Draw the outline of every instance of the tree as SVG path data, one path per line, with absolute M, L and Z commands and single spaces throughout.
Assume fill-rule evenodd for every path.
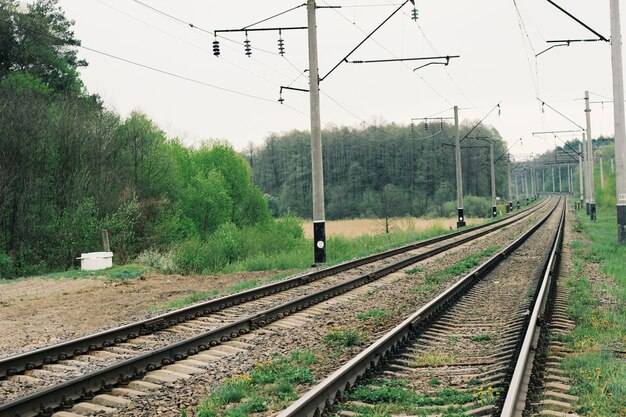
M 76 50 L 70 47 L 81 45 L 71 30 L 72 22 L 67 20 L 62 10 L 58 5 L 58 0 L 38 0 L 28 5 L 26 14 L 18 10 L 18 2 L 14 0 L 4 0 L 0 6 L 0 78 L 4 78 L 15 72 L 21 72 L 39 79 L 53 91 L 57 93 L 65 93 L 80 94 L 84 88 L 77 71 L 80 66 L 87 66 L 86 62 L 77 58 Z

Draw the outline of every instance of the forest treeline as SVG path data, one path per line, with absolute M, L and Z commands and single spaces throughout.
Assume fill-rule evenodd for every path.
M 432 120 L 413 126 L 401 126 L 394 124 L 356 128 L 343 127 L 324 130 L 322 134 L 325 189 L 326 217 L 330 219 L 363 217 L 410 216 L 454 216 L 456 212 L 456 190 L 454 147 L 454 126 L 437 120 Z M 310 134 L 304 131 L 294 131 L 283 134 L 270 135 L 260 147 L 249 146 L 243 153 L 253 169 L 255 181 L 269 197 L 271 207 L 275 214 L 293 213 L 300 217 L 311 218 L 311 183 Z M 506 147 L 498 132 L 492 127 L 468 123 L 461 126 L 461 137 L 471 134 L 462 141 L 462 162 L 464 182 L 465 206 L 468 215 L 485 217 L 490 214 L 491 202 L 489 139 L 495 140 L 496 178 L 497 195 L 504 198 L 508 192 Z
M 180 242 L 195 241 L 204 242 L 221 228 L 237 230 L 273 222 L 266 199 L 252 180 L 251 170 L 247 162 L 225 142 L 209 142 L 194 148 L 184 146 L 180 141 L 166 138 L 165 134 L 143 114 L 135 111 L 126 118 L 104 108 L 99 98 L 87 93 L 78 75 L 78 68 L 87 64 L 77 59 L 73 45 L 80 45 L 70 30 L 71 26 L 54 0 L 39 0 L 22 9 L 13 1 L 2 1 L 0 9 L 0 277 L 34 274 L 73 266 L 81 252 L 102 250 L 101 232 L 107 229 L 117 262 L 125 262 L 147 248 L 166 249 Z M 290 233 L 302 234 L 297 224 Z M 188 260 L 178 259 L 184 265 Z

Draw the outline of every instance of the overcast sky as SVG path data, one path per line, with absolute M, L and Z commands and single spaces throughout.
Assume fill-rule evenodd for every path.
M 547 39 L 587 39 L 595 36 L 544 0 L 417 0 L 418 22 L 410 19 L 413 6 L 409 3 L 349 58 L 355 60 L 406 58 L 443 55 L 461 55 L 447 66 L 432 65 L 413 72 L 420 63 L 343 64 L 321 83 L 323 126 L 357 126 L 387 122 L 409 125 L 411 118 L 434 116 L 452 117 L 452 106 L 459 105 L 463 121 L 477 121 L 502 100 L 500 116 L 496 110 L 487 119 L 513 147 L 512 152 L 520 155 L 541 152 L 561 142 L 549 134 L 543 139 L 531 136 L 536 131 L 577 129 L 575 125 L 546 107 L 542 113 L 538 97 L 584 127 L 584 90 L 592 92 L 592 136 L 613 135 L 613 117 L 611 101 L 612 85 L 609 42 L 594 42 L 555 48 L 535 59 L 535 55 L 548 47 Z M 268 135 L 296 129 L 309 130 L 308 94 L 297 91 L 283 92 L 284 105 L 278 103 L 280 85 L 308 89 L 306 31 L 283 31 L 286 52 L 283 58 L 277 53 L 277 32 L 249 32 L 253 56 L 244 55 L 244 33 L 229 33 L 220 38 L 221 57 L 212 56 L 213 30 L 240 28 L 302 4 L 304 0 L 241 1 L 160 0 L 88 0 L 60 0 L 68 18 L 75 21 L 74 31 L 83 46 L 204 83 L 200 84 L 148 70 L 81 48 L 78 55 L 90 63 L 81 73 L 89 92 L 101 94 L 107 107 L 126 116 L 132 110 L 142 110 L 169 134 L 191 145 L 210 138 L 226 139 L 241 150 L 249 143 L 261 144 Z M 323 76 L 402 3 L 397 0 L 318 0 L 318 6 L 341 5 L 340 9 L 318 9 L 318 28 L 320 72 Z M 609 1 L 555 0 L 605 37 L 610 37 Z M 306 26 L 306 7 L 302 7 L 254 27 Z M 195 25 L 198 30 L 155 11 L 145 5 Z

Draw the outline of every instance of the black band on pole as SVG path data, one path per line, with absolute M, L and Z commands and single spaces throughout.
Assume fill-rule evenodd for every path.
M 325 221 L 318 221 L 313 223 L 314 239 L 314 255 L 316 264 L 325 263 L 326 261 L 326 246 L 325 225 Z
M 466 225 L 465 219 L 464 216 L 464 210 L 463 208 L 459 208 L 458 211 L 458 215 L 457 228 L 465 227 Z
M 617 205 L 617 212 L 618 234 L 618 242 L 622 243 L 622 244 L 626 243 L 626 206 L 622 205 Z

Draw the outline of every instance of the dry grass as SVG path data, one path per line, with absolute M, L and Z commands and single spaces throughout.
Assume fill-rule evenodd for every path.
M 384 219 L 350 219 L 344 220 L 326 221 L 326 233 L 327 237 L 337 236 L 352 237 L 356 237 L 364 235 L 376 235 L 385 233 L 385 223 Z M 407 230 L 411 229 L 417 232 L 422 232 L 433 228 L 456 229 L 456 218 L 445 218 L 427 219 L 410 217 L 390 219 L 389 227 L 390 231 Z M 304 221 L 303 226 L 306 238 L 312 238 L 313 227 L 311 221 Z M 468 226 L 474 225 L 480 223 L 481 219 L 466 218 Z

